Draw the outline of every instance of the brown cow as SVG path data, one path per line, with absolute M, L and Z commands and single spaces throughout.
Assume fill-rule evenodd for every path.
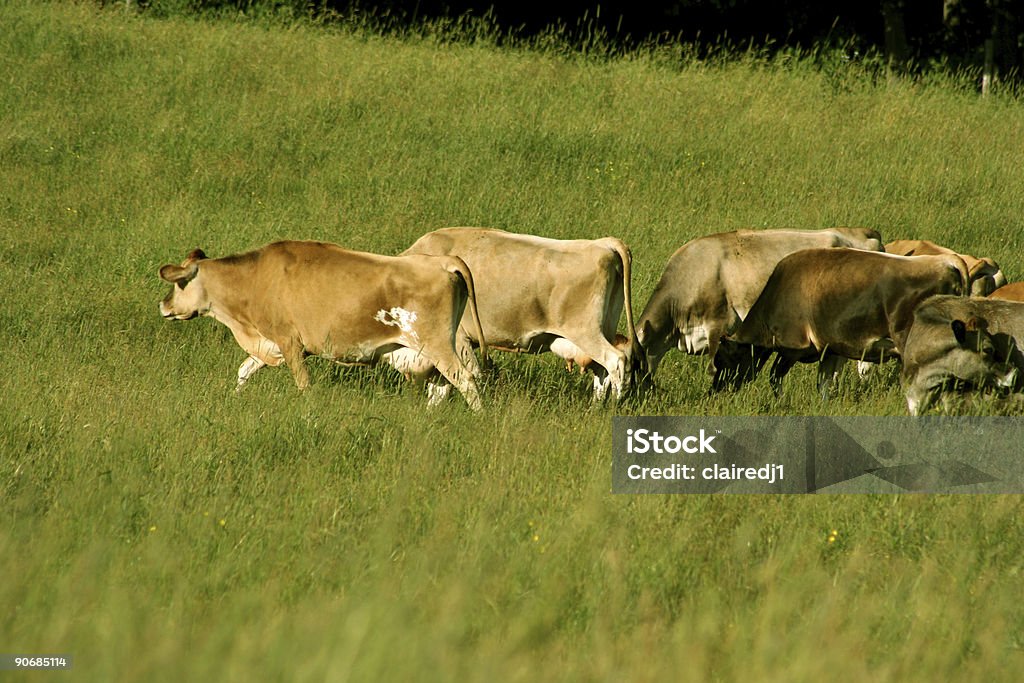
M 483 332 L 493 348 L 532 353 L 550 351 L 571 362 L 586 358 L 594 373 L 594 400 L 604 399 L 609 386 L 618 399 L 631 390 L 638 367 L 642 367 L 642 355 L 637 352 L 631 302 L 631 254 L 620 240 L 610 237 L 594 240 L 559 240 L 486 228 L 456 227 L 429 232 L 414 243 L 404 254 L 457 255 L 468 264 L 474 276 Z M 617 323 L 625 308 L 628 343 L 624 349 L 615 347 Z M 475 333 L 467 331 L 468 336 L 475 342 Z
M 924 240 L 895 240 L 885 244 L 884 248 L 886 253 L 905 256 L 956 254 L 963 259 L 968 269 L 970 281 L 970 294 L 974 296 L 985 296 L 1007 283 L 1006 279 L 997 263 L 991 258 L 977 258 L 973 256 L 959 253 L 930 241 Z
M 469 344 L 459 344 L 457 330 L 467 304 L 478 325 L 471 272 L 461 259 L 418 256 L 391 257 L 347 250 L 336 245 L 309 241 L 281 241 L 241 255 L 210 259 L 200 250 L 193 251 L 181 265 L 163 265 L 159 277 L 175 286 L 159 306 L 165 319 L 187 320 L 200 315 L 211 317 L 226 325 L 249 356 L 239 369 L 237 389 L 242 387 L 252 374 L 265 365 L 287 364 L 299 389 L 306 389 L 310 379 L 302 359 L 307 352 L 347 364 L 368 365 L 383 359 L 402 372 L 428 384 L 431 406 L 442 400 L 453 383 L 475 411 L 482 407 L 476 383 L 480 370 Z M 481 344 L 482 354 L 486 361 L 486 344 Z M 435 381 L 438 372 L 445 380 Z
M 721 339 L 734 331 L 753 306 L 774 268 L 783 257 L 802 249 L 849 247 L 877 252 L 882 250 L 881 237 L 877 231 L 867 228 L 833 228 L 821 230 L 742 230 L 708 235 L 687 242 L 672 255 L 637 323 L 637 334 L 653 376 L 666 352 L 675 347 L 689 354 L 706 354 L 712 359 L 709 370 L 714 376 L 714 386 L 720 389 L 723 379 L 714 361 Z
M 783 378 L 795 363 L 820 361 L 818 371 L 819 388 L 826 397 L 830 385 L 847 358 L 877 362 L 901 353 L 914 310 L 920 301 L 935 294 L 963 294 L 967 285 L 967 268 L 957 255 L 904 257 L 845 248 L 803 250 L 781 259 L 750 312 L 731 337 L 740 350 L 721 354 L 723 366 L 735 371 L 734 382 L 738 384 L 753 379 L 773 350 L 778 354 L 770 372 L 771 386 L 777 391 Z
M 1016 282 L 1001 286 L 987 296 L 991 299 L 998 299 L 1011 301 L 1024 302 L 1024 282 Z

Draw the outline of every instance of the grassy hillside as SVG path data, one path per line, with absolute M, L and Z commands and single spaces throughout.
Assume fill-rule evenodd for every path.
M 1022 277 L 1024 112 L 1016 100 L 980 97 L 954 76 L 926 82 L 879 81 L 857 64 L 743 58 L 707 65 L 664 50 L 604 62 L 439 38 L 384 39 L 367 32 L 139 18 L 118 8 L 15 2 L 0 4 L 0 353 L 0 651 L 71 653 L 75 669 L 51 680 L 808 680 L 1014 680 L 1022 665 L 1021 503 L 1018 497 L 627 497 L 608 494 L 612 414 L 905 414 L 893 369 L 862 383 L 846 377 L 835 401 L 820 403 L 810 367 L 795 370 L 778 401 L 762 380 L 734 394 L 708 398 L 705 360 L 672 354 L 661 367 L 659 393 L 641 406 L 590 406 L 587 379 L 565 374 L 556 358 L 501 357 L 501 375 L 486 388 L 487 412 L 474 416 L 458 400 L 425 414 L 424 398 L 388 370 L 341 369 L 310 359 L 313 387 L 300 396 L 286 370 L 265 370 L 234 396 L 235 369 L 245 356 L 224 328 L 207 319 L 170 325 L 155 309 L 166 290 L 155 271 L 198 247 L 217 257 L 283 238 L 323 239 L 359 249 L 395 254 L 431 228 L 480 224 L 555 237 L 619 236 L 634 248 L 634 306 L 639 313 L 671 252 L 694 236 L 741 227 L 869 225 L 890 239 L 922 237 L 999 261 L 1012 280 Z

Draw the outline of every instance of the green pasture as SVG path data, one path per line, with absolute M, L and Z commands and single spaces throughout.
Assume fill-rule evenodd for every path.
M 310 358 L 313 387 L 300 395 L 286 369 L 263 369 L 235 396 L 235 370 L 246 355 L 213 320 L 166 323 L 156 309 L 167 288 L 155 273 L 197 247 L 219 257 L 285 238 L 326 240 L 362 250 L 397 254 L 426 231 L 450 225 L 482 225 L 560 238 L 618 236 L 633 248 L 637 316 L 673 250 L 698 235 L 744 227 L 874 226 L 887 238 L 924 238 L 999 262 L 1011 280 L 1024 278 L 1024 107 L 1006 93 L 980 98 L 970 73 L 892 80 L 871 65 L 830 54 L 737 55 L 701 63 L 680 48 L 650 48 L 612 58 L 575 55 L 557 44 L 498 48 L 488 34 L 433 32 L 385 38 L 362 26 L 151 17 L 117 6 L 11 0 L 0 9 L 0 653 L 63 653 L 75 658 L 71 672 L 0 672 L 13 681 L 590 681 L 863 681 L 1018 680 L 1024 665 L 1024 554 L 1020 497 L 852 496 L 613 496 L 610 492 L 611 417 L 616 414 L 906 414 L 895 366 L 861 382 L 848 370 L 833 401 L 819 400 L 811 367 L 796 368 L 777 399 L 763 378 L 738 392 L 709 397 L 705 359 L 671 354 L 659 370 L 659 391 L 641 405 L 590 405 L 588 377 L 568 375 L 555 357 L 497 356 L 499 371 L 484 387 L 485 412 L 473 415 L 459 398 L 426 413 L 424 396 L 389 369 L 344 369 Z

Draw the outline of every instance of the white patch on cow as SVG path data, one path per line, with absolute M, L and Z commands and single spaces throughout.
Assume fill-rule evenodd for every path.
M 707 350 L 709 344 L 708 333 L 706 325 L 700 324 L 688 330 L 681 331 L 678 347 L 680 351 L 684 351 L 689 354 L 696 354 L 701 353 Z
M 389 310 L 380 309 L 373 318 L 384 325 L 396 327 L 406 334 L 410 340 L 418 344 L 419 339 L 413 327 L 413 323 L 417 320 L 417 316 L 416 312 L 406 310 L 400 307 L 393 307 Z

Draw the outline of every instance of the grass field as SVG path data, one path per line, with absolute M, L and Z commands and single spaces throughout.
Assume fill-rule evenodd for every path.
M 322 239 L 358 249 L 397 254 L 427 230 L 450 225 L 483 225 L 556 237 L 618 236 L 633 247 L 635 310 L 641 310 L 671 252 L 695 236 L 741 227 L 867 225 L 891 238 L 925 238 L 998 261 L 1012 281 L 1024 277 L 1024 108 L 1007 96 L 979 97 L 966 76 L 889 81 L 842 59 L 742 56 L 706 64 L 662 48 L 605 60 L 435 36 L 386 39 L 361 30 L 141 17 L 117 7 L 0 2 L 0 283 L 0 653 L 70 653 L 74 669 L 54 674 L 0 673 L 11 680 L 97 681 L 538 680 L 1011 681 L 1024 669 L 1024 547 L 1020 497 L 854 496 L 614 496 L 609 493 L 612 414 L 906 414 L 894 369 L 861 383 L 848 376 L 827 405 L 817 398 L 812 368 L 797 368 L 776 400 L 763 379 L 736 393 L 708 398 L 704 359 L 671 354 L 659 372 L 659 392 L 642 405 L 591 406 L 586 378 L 566 375 L 556 357 L 498 357 L 502 373 L 485 388 L 486 412 L 474 415 L 457 399 L 427 414 L 422 396 L 388 369 L 341 369 L 311 358 L 312 388 L 300 395 L 286 370 L 264 370 L 236 397 L 234 372 L 244 356 L 225 328 L 209 320 L 170 324 L 156 310 L 167 289 L 155 272 L 198 246 L 218 257 L 284 238 Z

